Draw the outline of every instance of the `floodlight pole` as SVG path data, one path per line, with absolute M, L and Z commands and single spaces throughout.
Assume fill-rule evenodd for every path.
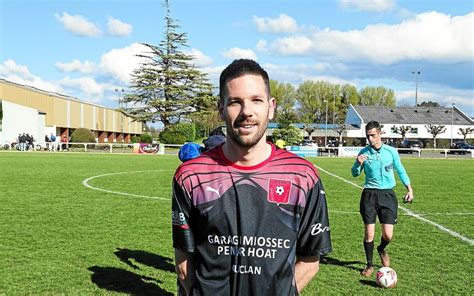
M 416 81 L 415 98 L 415 107 L 419 106 L 418 105 L 418 76 L 422 73 L 419 71 L 412 71 L 411 73 L 415 75 L 416 77 Z
M 325 110 L 325 147 L 327 147 L 327 143 L 328 127 L 327 129 L 328 121 L 328 101 L 326 100 L 324 100 L 325 105 L 326 103 Z
M 336 91 L 334 91 L 333 96 L 334 101 L 332 102 L 334 103 L 333 106 L 333 116 L 332 122 L 333 126 L 335 123 L 335 119 L 336 105 Z
M 452 103 L 451 118 L 451 139 L 450 144 L 452 148 L 453 145 L 453 137 L 454 121 L 454 111 L 455 103 Z

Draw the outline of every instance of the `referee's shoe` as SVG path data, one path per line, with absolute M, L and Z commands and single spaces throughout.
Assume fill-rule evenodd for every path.
M 377 250 L 381 260 L 382 266 L 387 267 L 391 266 L 390 265 L 390 260 L 388 255 L 386 251 L 384 250 L 380 250 L 378 246 L 377 249 Z
M 371 275 L 372 275 L 374 271 L 374 267 L 371 265 L 367 265 L 365 269 L 362 270 L 360 274 L 365 277 L 371 277 Z

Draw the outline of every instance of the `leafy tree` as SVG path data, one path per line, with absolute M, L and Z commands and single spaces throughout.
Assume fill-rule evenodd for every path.
M 152 143 L 152 139 L 153 139 L 152 135 L 147 133 L 145 133 L 140 135 L 140 143 Z
M 131 143 L 140 143 L 141 139 L 140 136 L 133 136 L 131 139 Z
M 277 110 L 276 115 L 274 121 L 284 126 L 288 126 L 290 123 L 294 123 L 297 119 L 297 114 L 294 108 L 295 108 L 296 99 L 295 98 L 296 94 L 296 90 L 292 85 L 288 83 L 284 84 L 274 80 L 270 80 L 270 95 L 276 99 L 277 106 Z
M 445 132 L 446 131 L 446 127 L 443 125 L 439 125 L 427 124 L 429 125 L 425 125 L 425 127 L 430 134 L 432 135 L 433 139 L 433 145 L 435 149 L 437 147 L 436 142 L 436 137 L 440 134 Z
M 474 132 L 474 128 L 469 127 L 467 128 L 459 128 L 459 130 L 458 134 L 463 136 L 463 140 L 466 141 L 467 135 L 472 133 Z
M 406 133 L 412 128 L 409 126 L 403 126 L 405 125 L 399 126 L 398 127 L 394 125 L 392 126 L 392 130 L 396 133 L 401 135 L 402 137 L 402 141 L 405 140 L 406 136 Z
M 303 136 L 298 128 L 294 126 L 291 125 L 286 128 L 280 129 L 275 129 L 273 132 L 272 136 L 274 140 L 281 139 L 285 141 L 287 146 L 288 145 L 295 145 L 301 143 L 303 140 Z
M 223 121 L 220 118 L 217 110 L 205 110 L 207 111 L 197 112 L 189 115 L 189 117 L 196 127 L 196 137 L 207 137 L 211 130 L 219 126 L 223 125 Z
M 170 127 L 162 131 L 159 136 L 160 140 L 160 142 L 167 144 L 184 144 L 186 141 L 186 136 L 182 133 L 176 130 L 175 126 L 170 126 Z
M 394 91 L 381 86 L 377 87 L 367 87 L 363 88 L 360 92 L 361 104 L 367 106 L 384 106 L 395 107 L 395 98 Z
M 179 133 L 185 136 L 185 140 L 188 142 L 194 141 L 196 137 L 196 132 L 195 125 L 192 123 L 180 123 L 173 126 L 173 129 Z
M 71 135 L 71 137 L 70 142 L 75 143 L 94 143 L 95 141 L 95 136 L 93 133 L 93 132 L 88 129 L 84 128 L 77 128 Z
M 431 101 L 423 101 L 423 102 L 417 105 L 417 106 L 422 107 L 441 107 L 441 105 L 439 103 Z
M 332 87 L 331 95 L 329 99 L 329 104 L 328 109 L 330 113 L 330 116 L 328 119 L 328 122 L 333 122 L 331 123 L 335 124 L 342 119 L 339 116 L 339 112 L 343 107 L 343 103 L 341 93 L 341 86 L 337 84 L 333 84 Z M 330 121 L 329 118 L 331 119 Z
M 146 61 L 132 73 L 131 85 L 132 93 L 125 96 L 123 102 L 132 103 L 132 107 L 127 109 L 127 113 L 135 117 L 136 121 L 161 121 L 165 127 L 178 122 L 191 113 L 205 109 L 208 104 L 215 100 L 212 91 L 212 86 L 208 81 L 207 76 L 192 64 L 193 56 L 183 53 L 182 48 L 187 46 L 187 34 L 178 32 L 179 26 L 170 15 L 170 9 L 168 0 L 164 0 L 167 12 L 165 18 L 165 30 L 164 39 L 157 45 L 143 43 L 151 51 L 138 55 Z
M 330 103 L 333 96 L 334 90 L 334 86 L 328 82 L 320 81 L 306 81 L 299 85 L 296 94 L 296 98 L 300 106 L 299 110 L 300 120 L 305 123 L 314 123 L 321 122 L 325 120 L 325 111 L 326 105 L 324 104 L 325 99 L 328 105 L 328 109 L 332 107 Z M 328 119 L 329 122 L 329 116 Z
M 349 104 L 356 105 L 360 104 L 360 97 L 356 87 L 352 85 L 348 84 L 345 84 L 341 86 L 340 91 L 340 103 L 339 107 L 337 111 L 337 115 L 338 121 L 336 122 L 342 123 L 345 119 Z

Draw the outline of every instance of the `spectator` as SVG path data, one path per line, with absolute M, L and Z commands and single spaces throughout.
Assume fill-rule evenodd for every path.
M 61 141 L 62 142 L 61 146 L 61 150 L 68 150 L 68 138 L 66 134 L 64 134 Z
M 51 139 L 50 151 L 55 151 L 56 149 L 56 136 L 52 133 L 51 132 L 50 141 Z
M 226 142 L 226 139 L 224 135 L 217 134 L 209 136 L 206 140 L 203 141 L 204 147 L 201 151 L 204 152 L 208 151 Z
M 51 141 L 49 137 L 47 136 L 49 135 L 45 135 L 45 139 L 46 147 L 48 150 L 50 149 Z
M 286 145 L 286 142 L 284 140 L 280 139 L 278 139 L 275 143 L 276 146 L 281 149 L 284 149 Z
M 201 153 L 203 147 L 196 143 L 190 142 L 188 142 L 183 145 L 180 149 L 178 155 L 179 159 L 183 162 L 190 160 L 199 156 Z

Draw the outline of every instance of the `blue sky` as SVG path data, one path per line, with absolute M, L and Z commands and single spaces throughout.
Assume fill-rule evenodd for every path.
M 188 33 L 188 52 L 196 57 L 196 64 L 207 73 L 215 85 L 221 70 L 235 58 L 244 57 L 256 59 L 269 73 L 272 79 L 297 85 L 306 80 L 325 80 L 334 83 L 351 83 L 359 89 L 366 86 L 384 86 L 395 90 L 398 105 L 414 105 L 415 81 L 418 76 L 418 101 L 431 100 L 448 107 L 453 103 L 474 118 L 474 5 L 472 0 L 323 0 L 319 1 L 307 0 L 242 0 L 170 0 L 171 13 L 181 26 L 181 31 Z M 129 74 L 140 62 L 135 56 L 144 50 L 140 43 L 158 44 L 163 37 L 164 10 L 162 1 L 136 0 L 48 0 L 0 0 L 0 78 L 75 97 L 109 107 L 116 107 L 118 95 L 114 89 L 127 89 Z M 421 75 L 413 75 L 411 71 L 420 71 Z

